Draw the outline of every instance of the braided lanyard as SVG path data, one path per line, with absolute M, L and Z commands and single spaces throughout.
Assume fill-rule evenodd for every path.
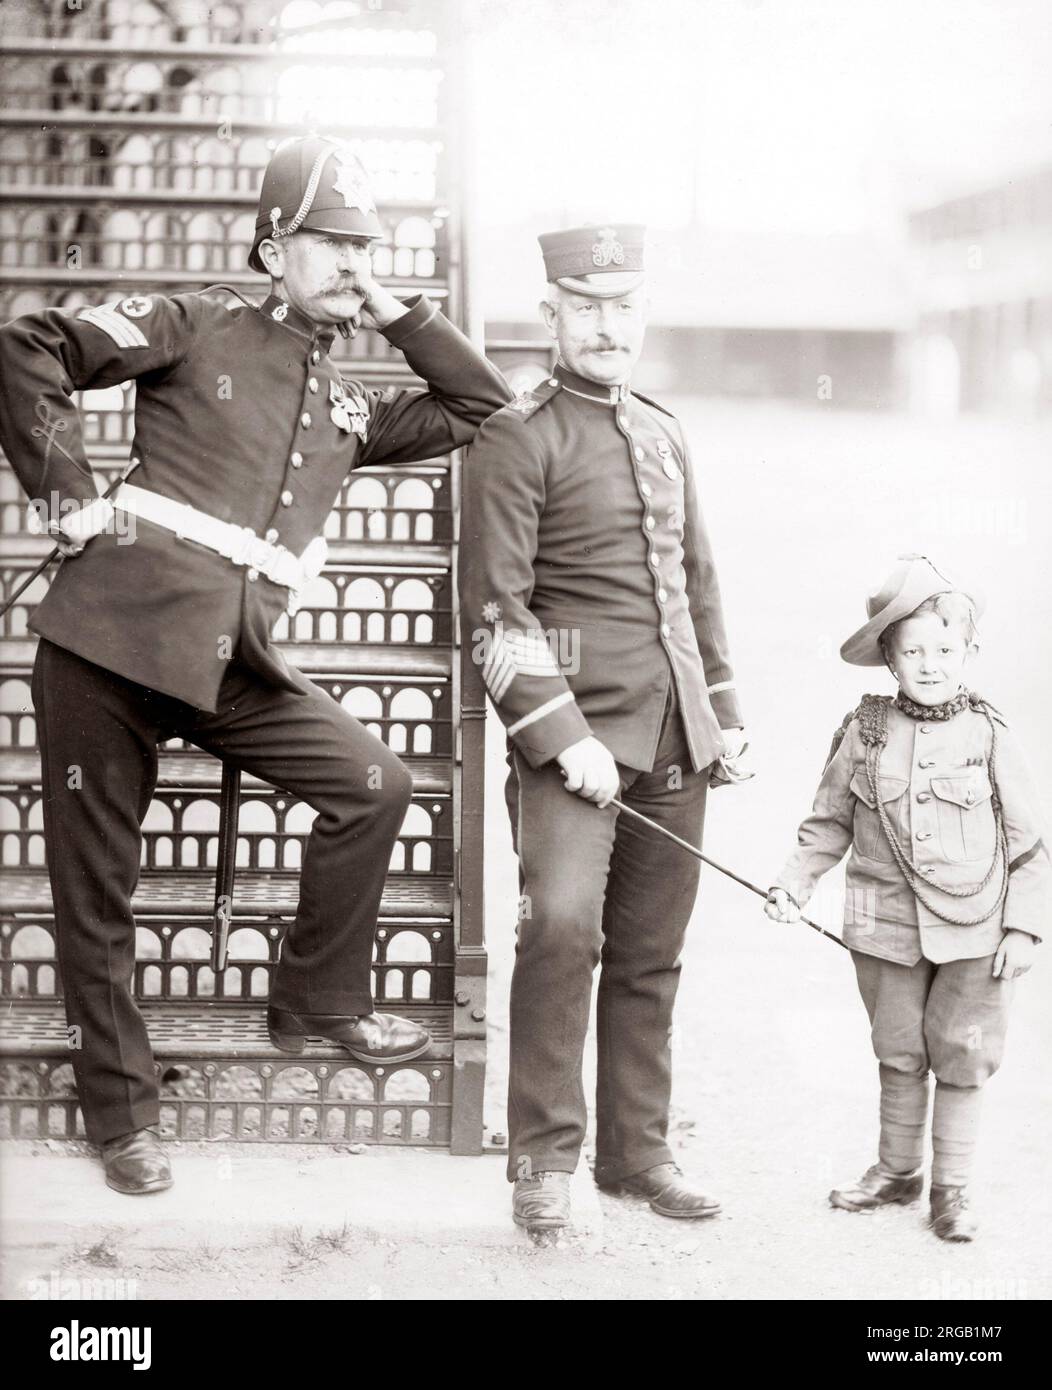
M 991 731 L 991 747 L 988 763 L 988 773 L 992 786 L 992 801 L 997 833 L 997 842 L 989 869 L 981 882 L 974 885 L 956 888 L 934 883 L 929 885 L 951 897 L 973 898 L 986 889 L 992 880 L 999 860 L 1001 864 L 1001 883 L 996 904 L 981 916 L 969 918 L 959 917 L 941 910 L 921 891 L 919 873 L 899 842 L 886 811 L 881 792 L 880 760 L 887 738 L 887 701 L 868 697 L 864 700 L 860 718 L 860 731 L 866 750 L 866 774 L 884 834 L 900 872 L 919 903 L 941 921 L 958 926 L 974 926 L 986 921 L 1002 908 L 1007 895 L 1009 875 L 1007 837 L 995 773 L 997 734 L 993 720 L 981 697 L 969 695 L 970 706 L 983 714 Z

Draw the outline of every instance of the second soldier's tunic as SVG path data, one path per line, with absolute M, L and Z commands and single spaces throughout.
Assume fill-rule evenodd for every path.
M 670 1067 L 669 1038 L 682 943 L 697 887 L 697 862 L 666 839 L 566 791 L 555 758 L 569 746 L 592 734 L 606 745 L 618 764 L 623 801 L 699 847 L 710 768 L 723 750 L 721 729 L 740 725 L 716 576 L 681 428 L 673 416 L 624 388 L 605 388 L 557 366 L 549 381 L 491 417 L 479 432 L 466 464 L 460 572 L 462 623 L 512 747 L 509 802 L 521 871 L 522 907 L 511 1001 L 508 1177 L 575 1169 L 587 1121 L 581 1067 L 595 966 L 602 960 L 598 999 L 597 1178 L 610 1182 L 671 1159 L 667 1138 Z

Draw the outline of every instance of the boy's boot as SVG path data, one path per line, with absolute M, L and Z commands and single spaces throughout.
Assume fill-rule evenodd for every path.
M 959 1088 L 937 1081 L 933 1117 L 933 1170 L 930 1196 L 931 1228 L 939 1238 L 953 1242 L 970 1242 L 978 1235 L 978 1224 L 969 1208 L 967 1189 L 975 1150 L 981 1103 L 981 1091 L 977 1088 Z
M 880 1139 L 877 1164 L 870 1168 L 858 1181 L 833 1190 L 828 1198 L 835 1208 L 852 1211 L 871 1211 L 885 1205 L 910 1203 L 919 1197 L 923 1186 L 922 1165 L 929 1092 L 927 1073 L 920 1075 L 901 1072 L 881 1065 Z

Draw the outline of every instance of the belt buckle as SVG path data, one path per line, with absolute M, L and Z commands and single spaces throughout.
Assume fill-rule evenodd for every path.
M 239 562 L 270 576 L 268 572 L 273 558 L 273 546 L 250 530 L 246 529 L 244 548 L 244 559 Z
M 291 589 L 297 588 L 302 582 L 302 573 L 296 557 L 284 546 L 272 547 L 272 553 L 268 575 L 274 582 L 284 587 Z

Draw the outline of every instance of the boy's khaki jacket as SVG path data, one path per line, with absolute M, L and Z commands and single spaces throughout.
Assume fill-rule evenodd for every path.
M 821 877 L 851 849 L 846 875 L 844 940 L 853 950 L 912 966 L 923 956 L 934 963 L 993 955 L 1007 929 L 1020 929 L 1040 940 L 1049 913 L 1052 868 L 1041 834 L 1035 798 L 1022 752 L 999 715 L 992 713 L 993 727 L 981 712 L 970 707 L 946 722 L 911 719 L 888 701 L 887 742 L 881 757 L 881 797 L 894 832 L 922 882 L 924 896 L 950 917 L 982 920 L 976 925 L 949 925 L 920 903 L 902 875 L 882 827 L 865 768 L 866 751 L 857 717 L 852 718 L 819 786 L 812 814 L 799 826 L 797 849 L 774 881 L 804 907 Z M 1008 851 L 1009 881 L 1003 909 L 997 908 L 1003 861 L 999 853 L 988 885 L 976 896 L 958 897 L 940 890 L 981 884 L 998 849 L 990 764 L 1002 804 Z

